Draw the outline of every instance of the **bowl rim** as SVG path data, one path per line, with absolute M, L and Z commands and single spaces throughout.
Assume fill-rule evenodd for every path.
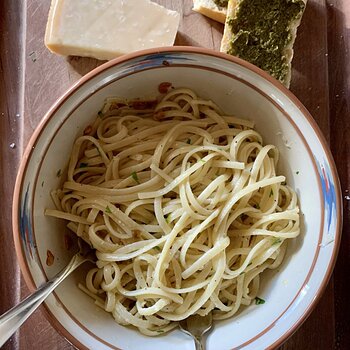
M 278 81 L 267 73 L 256 66 L 248 62 L 236 57 L 210 49 L 186 46 L 169 47 L 155 48 L 137 51 L 114 59 L 103 64 L 97 67 L 82 77 L 69 88 L 53 104 L 40 121 L 29 140 L 21 159 L 17 175 L 13 194 L 12 217 L 13 236 L 16 253 L 22 275 L 31 293 L 37 289 L 27 263 L 20 238 L 20 231 L 18 221 L 18 215 L 20 207 L 19 201 L 23 182 L 32 151 L 34 145 L 49 121 L 55 114 L 58 109 L 83 85 L 103 72 L 112 67 L 136 58 L 148 55 L 174 52 L 175 53 L 199 54 L 223 59 L 248 69 L 270 83 L 294 103 L 311 126 L 319 141 L 326 156 L 334 182 L 336 197 L 336 205 L 338 207 L 333 250 L 319 288 L 316 292 L 313 299 L 296 322 L 282 335 L 273 343 L 267 349 L 273 349 L 277 347 L 287 340 L 301 326 L 317 305 L 327 286 L 334 268 L 340 245 L 342 230 L 342 224 L 343 208 L 340 183 L 335 163 L 327 142 L 323 134 L 318 125 L 306 108 L 294 94 Z M 79 349 L 88 349 L 59 322 L 45 302 L 44 305 L 44 314 L 54 328 L 72 344 Z

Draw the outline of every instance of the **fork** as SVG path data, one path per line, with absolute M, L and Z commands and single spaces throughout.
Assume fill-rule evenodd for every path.
M 86 261 L 95 262 L 95 254 L 93 249 L 80 238 L 78 240 L 79 252 L 74 255 L 66 267 L 60 272 L 34 292 L 31 294 L 17 305 L 0 316 L 0 348 L 12 335 L 28 318 L 41 304 L 61 282 L 77 268 Z
M 195 350 L 205 350 L 205 346 L 202 342 L 202 338 L 205 333 L 209 331 L 212 327 L 212 314 L 208 313 L 207 315 L 203 316 L 197 315 L 193 315 L 179 322 L 179 326 L 182 331 L 189 335 L 194 339 L 195 343 Z

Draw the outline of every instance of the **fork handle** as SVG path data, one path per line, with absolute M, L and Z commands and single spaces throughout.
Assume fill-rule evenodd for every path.
M 195 342 L 195 349 L 198 350 L 205 350 L 203 345 L 202 342 L 202 338 L 193 337 Z
M 47 282 L 17 305 L 2 315 L 0 317 L 0 348 L 40 305 L 55 288 L 72 272 L 86 260 L 81 256 L 77 254 L 72 259 L 68 265 L 52 279 Z

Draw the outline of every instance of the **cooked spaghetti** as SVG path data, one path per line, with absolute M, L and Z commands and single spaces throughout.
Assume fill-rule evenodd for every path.
M 264 270 L 277 268 L 283 260 L 288 240 L 299 235 L 299 211 L 296 194 L 285 182 L 285 177 L 275 174 L 279 151 L 272 145 L 264 145 L 261 135 L 253 129 L 253 122 L 225 114 L 213 101 L 200 99 L 190 88 L 171 89 L 158 101 L 127 101 L 115 98 L 108 99 L 97 118 L 74 143 L 64 185 L 52 194 L 57 210 L 46 209 L 46 215 L 66 219 L 71 230 L 90 244 L 96 251 L 97 265 L 87 273 L 85 286 L 79 286 L 101 307 L 112 314 L 118 324 L 135 326 L 143 333 L 151 336 L 170 331 L 182 320 L 193 314 L 204 315 L 212 311 L 214 319 L 230 318 L 244 305 L 262 301 L 258 296 L 261 275 Z

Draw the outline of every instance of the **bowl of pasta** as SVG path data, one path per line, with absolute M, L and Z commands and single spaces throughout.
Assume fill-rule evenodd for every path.
M 46 315 L 57 330 L 79 349 L 194 349 L 193 340 L 178 329 L 179 322 L 191 316 L 212 314 L 215 326 L 205 339 L 207 350 L 240 348 L 251 349 L 274 348 L 288 338 L 309 315 L 326 286 L 332 272 L 340 240 L 342 203 L 336 168 L 325 140 L 313 119 L 299 101 L 282 85 L 254 66 L 242 60 L 205 49 L 177 47 L 137 52 L 106 63 L 85 76 L 60 98 L 44 117 L 30 140 L 18 173 L 13 204 L 13 228 L 17 254 L 26 283 L 33 290 L 58 273 L 68 262 L 74 251 L 75 240 L 79 236 L 95 250 L 96 264 L 87 263 L 66 279 L 45 302 Z

